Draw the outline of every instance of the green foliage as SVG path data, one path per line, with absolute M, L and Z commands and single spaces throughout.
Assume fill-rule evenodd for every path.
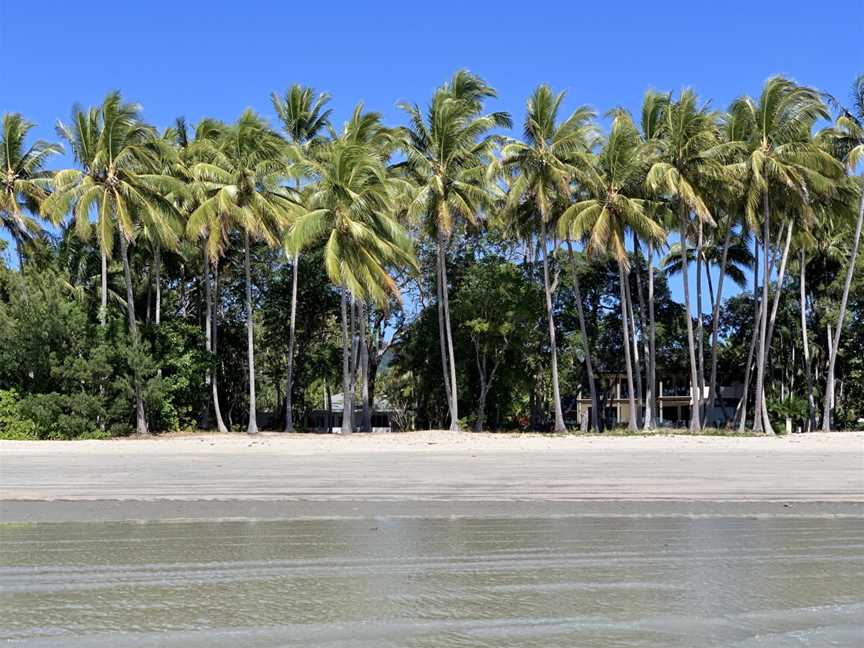
M 0 438 L 15 440 L 25 440 L 38 438 L 36 424 L 22 413 L 18 394 L 15 389 L 0 390 Z

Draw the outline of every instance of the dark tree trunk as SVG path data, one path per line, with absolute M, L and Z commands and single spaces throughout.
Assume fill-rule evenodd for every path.
M 567 241 L 568 253 L 570 258 L 573 278 L 574 297 L 576 304 L 586 368 L 591 402 L 592 403 L 591 422 L 594 429 L 599 432 L 601 431 L 599 405 L 594 375 L 590 348 L 584 314 L 576 262 L 572 247 L 572 244 L 568 236 Z
M 134 297 L 131 272 L 128 255 L 128 243 L 122 230 L 119 231 L 120 239 L 121 256 L 124 270 L 124 276 L 126 287 L 127 314 L 130 337 L 133 348 L 140 348 L 140 341 L 135 312 Z M 138 435 L 145 435 L 149 434 L 143 402 L 143 388 L 140 370 L 137 366 L 132 368 L 136 408 L 136 431 Z
M 730 223 L 725 234 L 720 266 L 719 273 L 717 292 L 712 301 L 711 357 L 710 377 L 707 403 L 709 408 L 713 408 L 717 395 L 717 371 L 718 349 L 718 335 L 720 307 L 722 299 L 722 293 L 728 258 L 728 252 L 731 241 L 732 228 Z
M 341 292 L 341 320 L 343 355 L 343 408 L 341 428 L 341 433 L 351 433 L 353 429 L 353 383 L 351 375 L 353 341 L 349 339 L 348 304 L 347 288 L 342 287 Z
M 295 336 L 298 280 L 300 256 L 299 253 L 294 256 L 294 262 L 292 272 L 292 286 L 291 307 L 289 323 L 289 337 L 287 367 L 287 375 L 285 399 L 285 424 L 284 428 L 285 432 L 294 432 L 292 401 L 293 383 L 293 369 Z

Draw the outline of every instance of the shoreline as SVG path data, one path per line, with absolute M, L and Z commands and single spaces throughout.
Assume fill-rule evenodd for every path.
M 175 435 L 166 437 L 83 441 L 0 441 L 0 523 L 55 522 L 302 519 L 350 517 L 616 517 L 662 516 L 711 517 L 864 517 L 864 432 L 851 432 L 770 437 L 668 436 L 569 436 L 432 432 L 390 434 L 324 435 L 292 434 Z

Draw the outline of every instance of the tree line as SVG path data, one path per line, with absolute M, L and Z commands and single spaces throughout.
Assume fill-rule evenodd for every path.
M 528 99 L 520 137 L 511 136 L 512 116 L 486 109 L 497 92 L 481 78 L 462 70 L 435 91 L 427 105 L 401 104 L 406 123 L 393 127 L 359 103 L 341 129 L 333 124 L 328 95 L 297 84 L 271 97 L 278 128 L 248 109 L 232 124 L 205 117 L 192 128 L 181 118 L 162 132 L 142 119 L 141 108 L 113 91 L 95 108 L 74 107 L 70 120 L 57 122 L 58 143 L 28 140 L 33 124 L 17 113 L 3 114 L 1 221 L 18 258 L 0 273 L 0 431 L 9 436 L 83 436 L 195 426 L 258 431 L 258 414 L 269 411 L 268 426 L 293 431 L 342 389 L 341 431 L 353 431 L 355 408 L 361 411 L 359 430 L 371 430 L 376 397 L 385 396 L 397 425 L 566 430 L 577 394 L 584 392 L 592 402 L 590 428 L 600 431 L 607 424 L 603 413 L 619 375 L 625 379 L 629 429 L 655 429 L 660 380 L 693 390 L 690 431 L 706 428 L 723 380 L 745 386 L 732 426 L 768 433 L 782 417 L 807 430 L 852 426 L 864 412 L 864 366 L 854 353 L 864 339 L 864 300 L 859 253 L 864 204 L 857 168 L 864 150 L 864 77 L 857 78 L 849 103 L 780 76 L 767 79 L 758 97 L 741 96 L 720 112 L 688 89 L 677 94 L 646 91 L 638 116 L 620 107 L 607 112 L 608 129 L 590 106 L 563 111 L 564 94 L 540 84 Z M 75 167 L 51 169 L 51 158 L 70 150 Z M 669 281 L 680 281 L 684 305 L 671 300 Z M 723 300 L 730 281 L 740 292 Z

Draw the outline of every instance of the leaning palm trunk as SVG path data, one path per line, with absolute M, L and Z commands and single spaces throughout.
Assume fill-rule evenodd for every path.
M 249 418 L 247 431 L 250 435 L 258 432 L 256 413 L 255 367 L 254 358 L 254 328 L 251 285 L 250 250 L 249 232 L 244 230 L 244 258 L 247 328 L 247 353 L 249 381 Z
M 683 202 L 679 210 L 680 226 L 680 236 L 681 242 L 680 249 L 682 268 L 683 290 L 684 294 L 690 368 L 691 388 L 691 413 L 689 427 L 690 431 L 701 431 L 701 421 L 699 415 L 699 404 L 701 400 L 701 395 L 697 395 L 699 384 L 696 356 L 689 287 L 687 249 L 686 250 L 687 209 Z
M 214 300 L 212 314 L 212 350 L 214 359 L 218 357 L 218 320 L 220 299 L 219 286 L 218 261 L 213 264 L 213 286 Z M 212 384 L 212 395 L 214 407 L 214 413 L 216 420 L 218 432 L 227 433 L 228 429 L 222 417 L 219 397 L 217 380 L 218 372 L 218 363 L 213 362 Z
M 540 243 L 543 267 L 544 289 L 550 340 L 552 383 L 554 414 L 554 432 L 566 432 L 561 404 L 558 373 L 556 339 L 548 261 L 546 227 L 545 218 L 541 215 L 541 238 Z
M 636 420 L 637 413 L 634 389 L 633 369 L 631 359 L 631 353 L 629 335 L 627 293 L 625 285 L 626 280 L 623 267 L 619 262 L 619 287 L 621 311 L 625 361 L 625 365 L 628 388 L 628 410 L 629 414 L 628 427 L 629 431 L 638 431 Z
M 205 290 L 205 320 L 204 324 L 205 336 L 205 350 L 208 355 L 208 361 L 205 373 L 205 387 L 208 392 L 211 388 L 213 368 L 212 365 L 212 340 L 213 336 L 212 317 L 212 303 L 213 303 L 209 261 L 207 254 L 206 241 L 202 241 L 202 253 L 203 279 Z M 202 405 L 200 424 L 201 429 L 209 429 L 210 425 L 210 401 L 205 399 Z
M 450 417 L 450 430 L 455 431 L 459 429 L 458 412 L 458 397 L 456 379 L 455 364 L 449 308 L 448 284 L 447 277 L 445 248 L 447 242 L 443 232 L 439 232 L 437 239 L 437 254 L 439 293 L 439 331 L 441 331 L 442 359 L 444 367 L 445 388 L 448 396 Z
M 120 244 L 126 289 L 127 314 L 130 336 L 133 348 L 139 348 L 140 342 L 135 312 L 133 286 L 128 254 L 128 242 L 120 229 Z M 133 367 L 133 378 L 136 407 L 136 432 L 140 435 L 145 435 L 149 433 L 144 409 L 142 389 L 142 382 L 139 367 Z
M 816 409 L 813 388 L 812 363 L 810 354 L 806 307 L 806 255 L 802 248 L 799 252 L 799 303 L 803 354 L 804 358 L 805 374 L 807 385 L 808 419 L 806 431 L 813 431 L 816 426 Z
M 698 393 L 698 409 L 700 424 L 704 422 L 705 416 L 705 382 L 704 359 L 704 335 L 703 312 L 702 272 L 703 262 L 702 254 L 703 244 L 703 224 L 701 218 L 698 218 L 698 226 L 696 257 L 696 278 L 697 308 L 698 312 L 697 325 L 698 369 L 699 386 Z
M 361 380 L 361 389 L 362 409 L 360 429 L 361 432 L 371 432 L 372 428 L 371 423 L 371 409 L 369 383 L 369 351 L 366 328 L 367 323 L 364 303 L 361 299 L 357 304 L 358 308 L 359 357 L 359 361 Z
M 352 351 L 353 344 L 350 338 L 348 327 L 348 303 L 347 288 L 343 287 L 341 293 L 341 320 L 343 355 L 343 408 L 341 428 L 341 433 L 351 433 L 353 429 L 353 406 Z
M 823 419 L 822 423 L 823 431 L 827 432 L 831 430 L 834 399 L 834 379 L 837 355 L 839 351 L 840 340 L 851 283 L 854 273 L 860 242 L 862 223 L 864 219 L 864 186 L 860 189 L 862 193 L 859 203 L 859 210 L 852 249 L 847 270 L 837 323 L 830 352 L 826 378 L 826 388 L 823 412 Z
M 573 279 L 574 296 L 576 304 L 584 355 L 585 359 L 591 403 L 591 423 L 593 427 L 597 432 L 601 431 L 599 420 L 599 405 L 593 371 L 590 347 L 587 334 L 587 329 L 585 321 L 575 257 L 573 253 L 572 244 L 568 236 L 567 241 L 568 252 L 571 263 Z
M 763 197 L 763 210 L 764 214 L 763 221 L 763 244 L 764 248 L 762 288 L 762 314 L 759 321 L 759 340 L 756 357 L 757 361 L 757 375 L 755 391 L 754 422 L 753 428 L 755 432 L 764 432 L 764 420 L 762 402 L 764 391 L 764 384 L 767 329 L 768 286 L 770 278 L 769 257 L 770 209 L 767 194 Z
M 707 403 L 708 408 L 713 408 L 717 395 L 717 374 L 719 318 L 722 293 L 728 258 L 728 253 L 731 241 L 732 228 L 730 223 L 725 234 L 720 266 L 717 291 L 712 302 L 711 354 L 710 376 Z
M 295 336 L 298 280 L 298 273 L 300 256 L 298 252 L 294 258 L 292 277 L 292 284 L 291 307 L 289 322 L 289 337 L 287 367 L 287 380 L 285 400 L 285 432 L 294 432 L 292 404 L 293 378 L 293 367 Z
M 776 293 L 773 303 L 768 325 L 765 347 L 765 357 L 764 361 L 767 367 L 768 360 L 770 356 L 770 350 L 782 289 L 791 241 L 792 227 L 791 221 L 786 228 L 786 238 L 779 268 L 778 273 Z M 764 424 L 765 432 L 769 434 L 774 432 L 769 418 L 764 396 L 764 383 L 763 385 L 763 406 Z

